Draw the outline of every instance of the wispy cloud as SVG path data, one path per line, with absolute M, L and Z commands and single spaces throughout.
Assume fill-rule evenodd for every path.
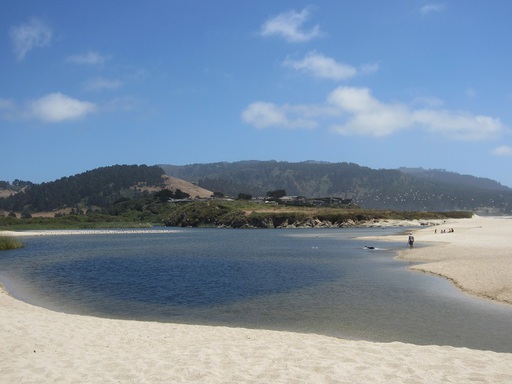
M 1 98 L 0 99 L 0 111 L 11 110 L 13 107 L 14 109 L 14 104 L 12 100 L 11 99 Z
M 30 117 L 38 119 L 44 122 L 56 123 L 71 120 L 75 120 L 80 119 L 97 110 L 97 106 L 93 103 L 72 98 L 61 93 L 51 93 L 29 103 L 27 111 Z
M 465 94 L 467 99 L 472 100 L 476 98 L 477 96 L 477 92 L 472 88 L 467 88 Z
M 3 119 L 10 120 L 14 118 L 16 114 L 16 106 L 14 102 L 10 99 L 2 98 L 0 98 L 0 117 Z
M 19 61 L 23 60 L 29 52 L 35 48 L 41 48 L 50 45 L 53 33 L 49 26 L 39 19 L 35 18 L 31 18 L 28 22 L 11 28 L 10 33 L 10 37 L 12 42 L 15 55 Z
M 369 88 L 340 86 L 329 94 L 324 105 L 299 106 L 287 105 L 281 106 L 264 102 L 252 103 L 243 111 L 242 116 L 245 122 L 259 128 L 279 127 L 284 128 L 314 128 L 320 126 L 319 120 L 329 120 L 328 125 L 334 133 L 350 136 L 354 135 L 376 137 L 388 136 L 406 129 L 421 129 L 427 132 L 456 140 L 485 140 L 496 136 L 506 129 L 499 119 L 487 116 L 470 114 L 466 112 L 452 111 L 444 109 L 428 108 L 413 109 L 406 104 L 398 102 L 392 103 L 383 102 L 374 97 Z
M 66 61 L 71 63 L 85 65 L 100 65 L 111 59 L 111 56 L 101 54 L 98 52 L 90 51 L 85 53 L 69 56 Z
M 123 112 L 127 112 L 144 109 L 145 112 L 152 109 L 145 100 L 139 99 L 133 96 L 123 96 L 121 97 L 117 97 L 107 102 L 102 105 L 102 111 L 115 112 L 119 111 Z
M 267 102 L 254 102 L 247 107 L 242 113 L 242 117 L 245 122 L 258 128 L 279 127 L 289 129 L 307 129 L 316 128 L 317 124 L 316 121 L 304 115 L 303 110 L 301 113 L 300 107 L 295 107 L 286 105 L 282 106 Z
M 364 74 L 368 74 L 376 72 L 380 69 L 380 65 L 377 63 L 368 63 L 360 66 L 359 71 L 360 73 Z
M 512 156 L 512 146 L 508 146 L 504 145 L 494 149 L 492 152 L 492 154 L 499 156 Z
M 316 52 L 310 52 L 301 60 L 296 60 L 286 59 L 283 64 L 294 69 L 306 72 L 318 78 L 321 78 L 337 80 L 343 80 L 355 76 L 357 72 L 357 69 L 349 65 L 337 62 L 333 59 Z
M 351 65 L 339 62 L 332 58 L 324 55 L 315 51 L 311 51 L 303 59 L 295 60 L 288 58 L 283 62 L 283 65 L 303 72 L 318 78 L 329 79 L 337 81 L 349 79 L 357 75 L 376 72 L 379 68 L 379 64 L 365 64 L 357 68 Z
M 284 38 L 287 42 L 304 42 L 309 41 L 322 35 L 319 26 L 316 25 L 307 30 L 303 29 L 303 25 L 308 19 L 310 15 L 310 9 L 306 8 L 299 12 L 293 11 L 285 12 L 270 18 L 264 23 L 261 29 L 261 35 L 265 37 L 276 36 Z
M 119 88 L 123 86 L 123 82 L 118 80 L 104 78 L 102 77 L 95 77 L 86 82 L 85 87 L 84 85 L 85 90 L 91 91 L 114 90 Z
M 420 8 L 420 10 L 421 14 L 426 15 L 431 13 L 444 11 L 446 7 L 446 5 L 442 3 L 429 3 L 431 4 L 427 4 Z

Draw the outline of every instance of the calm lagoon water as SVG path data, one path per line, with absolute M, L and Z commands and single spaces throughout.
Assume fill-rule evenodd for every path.
M 386 342 L 399 341 L 420 344 L 448 345 L 512 353 L 512 307 L 472 297 L 461 292 L 444 279 L 407 270 L 408 263 L 394 260 L 397 250 L 406 247 L 404 235 L 404 243 L 380 243 L 354 239 L 358 236 L 395 233 L 400 229 L 367 229 L 311 229 L 255 230 L 187 229 L 166 233 L 157 232 L 45 236 L 24 238 L 25 248 L 0 253 L 0 278 L 10 292 L 17 298 L 58 311 L 114 318 L 272 329 L 315 333 L 346 338 Z M 376 246 L 378 250 L 363 249 L 365 245 Z

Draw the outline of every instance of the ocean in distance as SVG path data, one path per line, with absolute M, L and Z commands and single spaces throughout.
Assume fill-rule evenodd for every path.
M 12 295 L 19 299 L 57 311 L 112 318 L 270 329 L 314 333 L 345 338 L 384 342 L 398 341 L 419 344 L 448 345 L 512 353 L 512 307 L 473 297 L 461 292 L 445 279 L 407 270 L 408 263 L 393 259 L 397 252 L 405 247 L 406 235 L 403 243 L 369 242 L 356 237 L 397 233 L 404 229 L 394 228 L 228 230 L 211 228 L 168 231 L 96 231 L 83 234 L 27 237 L 23 239 L 26 248 L 0 253 L 0 279 Z M 376 246 L 376 250 L 364 249 L 365 245 Z

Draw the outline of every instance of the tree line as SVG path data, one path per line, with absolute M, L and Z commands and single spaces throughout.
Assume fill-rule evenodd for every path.
M 9 211 L 30 211 L 34 212 L 54 210 L 79 205 L 86 206 L 105 207 L 111 205 L 120 198 L 140 196 L 144 193 L 140 190 L 146 186 L 164 187 L 163 178 L 164 172 L 159 166 L 133 165 L 115 165 L 108 167 L 104 167 L 72 176 L 62 178 L 52 182 L 37 184 L 25 182 L 15 182 L 11 185 L 5 182 L 1 185 L 6 189 L 13 185 L 20 192 L 5 198 L 0 198 L 0 210 Z

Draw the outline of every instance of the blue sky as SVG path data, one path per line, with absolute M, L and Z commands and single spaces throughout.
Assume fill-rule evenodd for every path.
M 1 151 L 0 180 L 22 179 L 39 183 L 113 164 L 186 164 L 225 161 L 254 160 L 350 162 L 373 168 L 423 167 L 440 169 L 494 179 L 512 188 L 512 52 L 510 48 L 512 4 L 509 0 L 422 1 L 418 0 L 318 1 L 167 0 L 139 1 L 89 1 L 85 2 L 30 0 L 4 3 L 0 15 L 0 115 Z

